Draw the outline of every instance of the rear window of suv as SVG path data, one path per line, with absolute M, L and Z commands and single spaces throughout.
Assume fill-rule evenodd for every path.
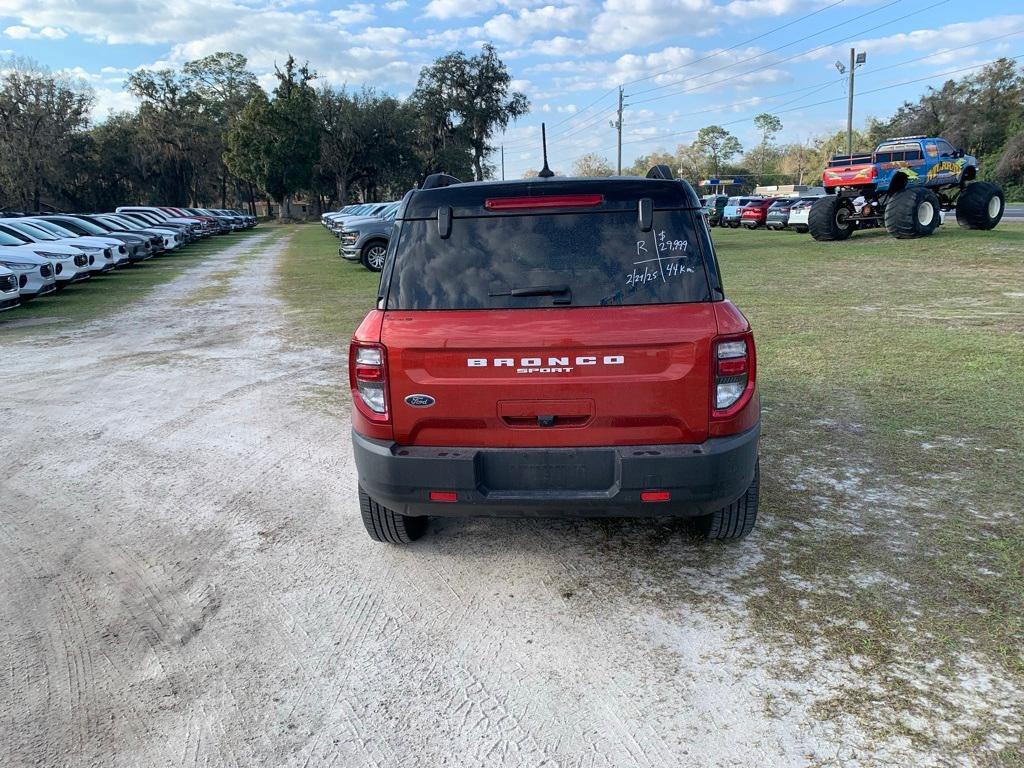
M 710 301 L 711 294 L 692 210 L 655 211 L 652 232 L 642 232 L 637 224 L 637 210 L 557 214 L 490 216 L 453 219 L 449 238 L 440 238 L 436 219 L 403 221 L 391 271 L 386 308 L 398 310 L 486 309 L 662 304 Z M 550 289 L 546 295 L 522 295 L 525 291 Z

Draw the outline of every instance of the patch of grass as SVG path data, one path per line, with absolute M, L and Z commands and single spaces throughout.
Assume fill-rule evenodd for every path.
M 277 292 L 286 303 L 293 319 L 314 335 L 315 342 L 346 348 L 353 331 L 373 306 L 380 274 L 371 272 L 360 265 L 347 262 L 338 256 L 338 240 L 317 223 L 296 225 L 283 257 L 278 262 Z
M 145 299 L 151 291 L 178 276 L 185 270 L 227 249 L 260 234 L 260 227 L 252 230 L 215 237 L 186 246 L 181 252 L 158 256 L 135 265 L 117 270 L 68 287 L 62 292 L 28 302 L 18 308 L 0 314 L 0 336 L 12 337 L 28 330 L 38 330 L 39 326 L 57 329 L 73 328 L 86 321 L 98 318 L 123 309 L 130 303 Z
M 907 735 L 904 715 L 956 714 L 952 690 L 967 657 L 980 661 L 994 677 L 1020 689 L 1024 684 L 1024 539 L 1020 525 L 1024 487 L 1024 263 L 1021 259 L 1024 226 L 1006 223 L 993 232 L 971 232 L 947 225 L 925 241 L 894 241 L 880 232 L 860 233 L 844 243 L 820 243 L 793 233 L 714 231 L 728 294 L 750 318 L 758 341 L 759 377 L 764 409 L 762 530 L 757 534 L 768 553 L 751 578 L 769 589 L 746 600 L 759 629 L 777 640 L 821 648 L 841 659 L 860 658 L 865 678 L 877 683 L 870 695 L 847 690 L 824 708 L 854 713 L 891 734 Z M 982 734 L 996 725 L 980 715 L 978 725 L 954 730 L 962 748 L 984 752 Z M 922 692 L 913 683 L 931 677 L 932 686 Z M 936 734 L 914 733 L 914 741 L 937 739 Z

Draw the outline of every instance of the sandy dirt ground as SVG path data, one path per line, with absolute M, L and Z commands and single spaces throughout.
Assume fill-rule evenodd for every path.
M 141 303 L 75 330 L 40 327 L 4 345 L 0 373 L 0 675 L 0 766 L 778 766 L 960 763 L 949 756 L 915 752 L 909 741 L 877 741 L 850 719 L 818 719 L 813 706 L 856 672 L 800 649 L 771 647 L 752 630 L 736 585 L 766 555 L 758 535 L 739 545 L 708 547 L 670 523 L 509 520 L 433 521 L 427 538 L 409 548 L 371 543 L 359 520 L 346 410 L 343 346 L 304 342 L 273 293 L 274 266 L 285 241 L 257 236 L 195 267 Z M 227 277 L 227 290 L 196 300 L 206 276 Z

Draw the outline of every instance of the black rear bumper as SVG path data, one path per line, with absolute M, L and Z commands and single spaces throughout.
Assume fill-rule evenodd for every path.
M 729 437 L 711 438 L 701 444 L 608 447 L 604 448 L 470 448 L 404 447 L 391 442 L 370 439 L 353 432 L 353 448 L 361 486 L 371 497 L 396 512 L 409 515 L 457 516 L 476 515 L 523 515 L 543 517 L 578 516 L 697 516 L 711 513 L 737 500 L 752 482 L 758 455 L 759 424 L 746 432 Z M 640 498 L 643 491 L 668 491 L 670 501 L 645 502 Z M 430 501 L 431 490 L 457 494 L 456 502 Z

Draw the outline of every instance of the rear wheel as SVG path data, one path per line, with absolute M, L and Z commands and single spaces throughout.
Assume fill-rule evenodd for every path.
M 741 222 L 737 221 L 731 221 L 727 223 L 730 228 L 739 228 Z
M 940 201 L 934 192 L 924 187 L 911 187 L 900 192 L 886 204 L 884 214 L 885 227 L 891 236 L 900 239 L 913 239 L 931 235 L 941 222 L 940 211 Z
M 808 227 L 804 225 L 794 225 L 795 232 L 803 234 L 808 232 Z
M 368 243 L 363 247 L 361 255 L 361 261 L 364 266 L 371 271 L 380 272 L 384 265 L 387 249 L 387 243 L 383 241 L 377 240 Z
M 960 226 L 970 229 L 989 230 L 995 227 L 1001 219 L 1004 211 L 1005 203 L 1002 189 L 998 185 L 988 182 L 975 182 L 966 186 L 961 193 L 957 201 L 956 210 L 957 221 Z
M 851 235 L 855 228 L 852 219 L 855 213 L 853 207 L 848 200 L 837 195 L 827 195 L 814 202 L 809 213 L 808 228 L 813 238 L 819 241 L 832 241 L 845 240 Z
M 376 541 L 397 544 L 408 544 L 420 538 L 426 531 L 428 519 L 424 517 L 414 517 L 399 514 L 383 506 L 374 500 L 360 487 L 358 490 L 362 520 L 369 536 Z
M 755 466 L 755 472 L 751 484 L 742 496 L 733 503 L 714 513 L 694 519 L 692 525 L 694 532 L 708 540 L 738 540 L 748 535 L 755 525 L 759 499 L 759 461 Z

